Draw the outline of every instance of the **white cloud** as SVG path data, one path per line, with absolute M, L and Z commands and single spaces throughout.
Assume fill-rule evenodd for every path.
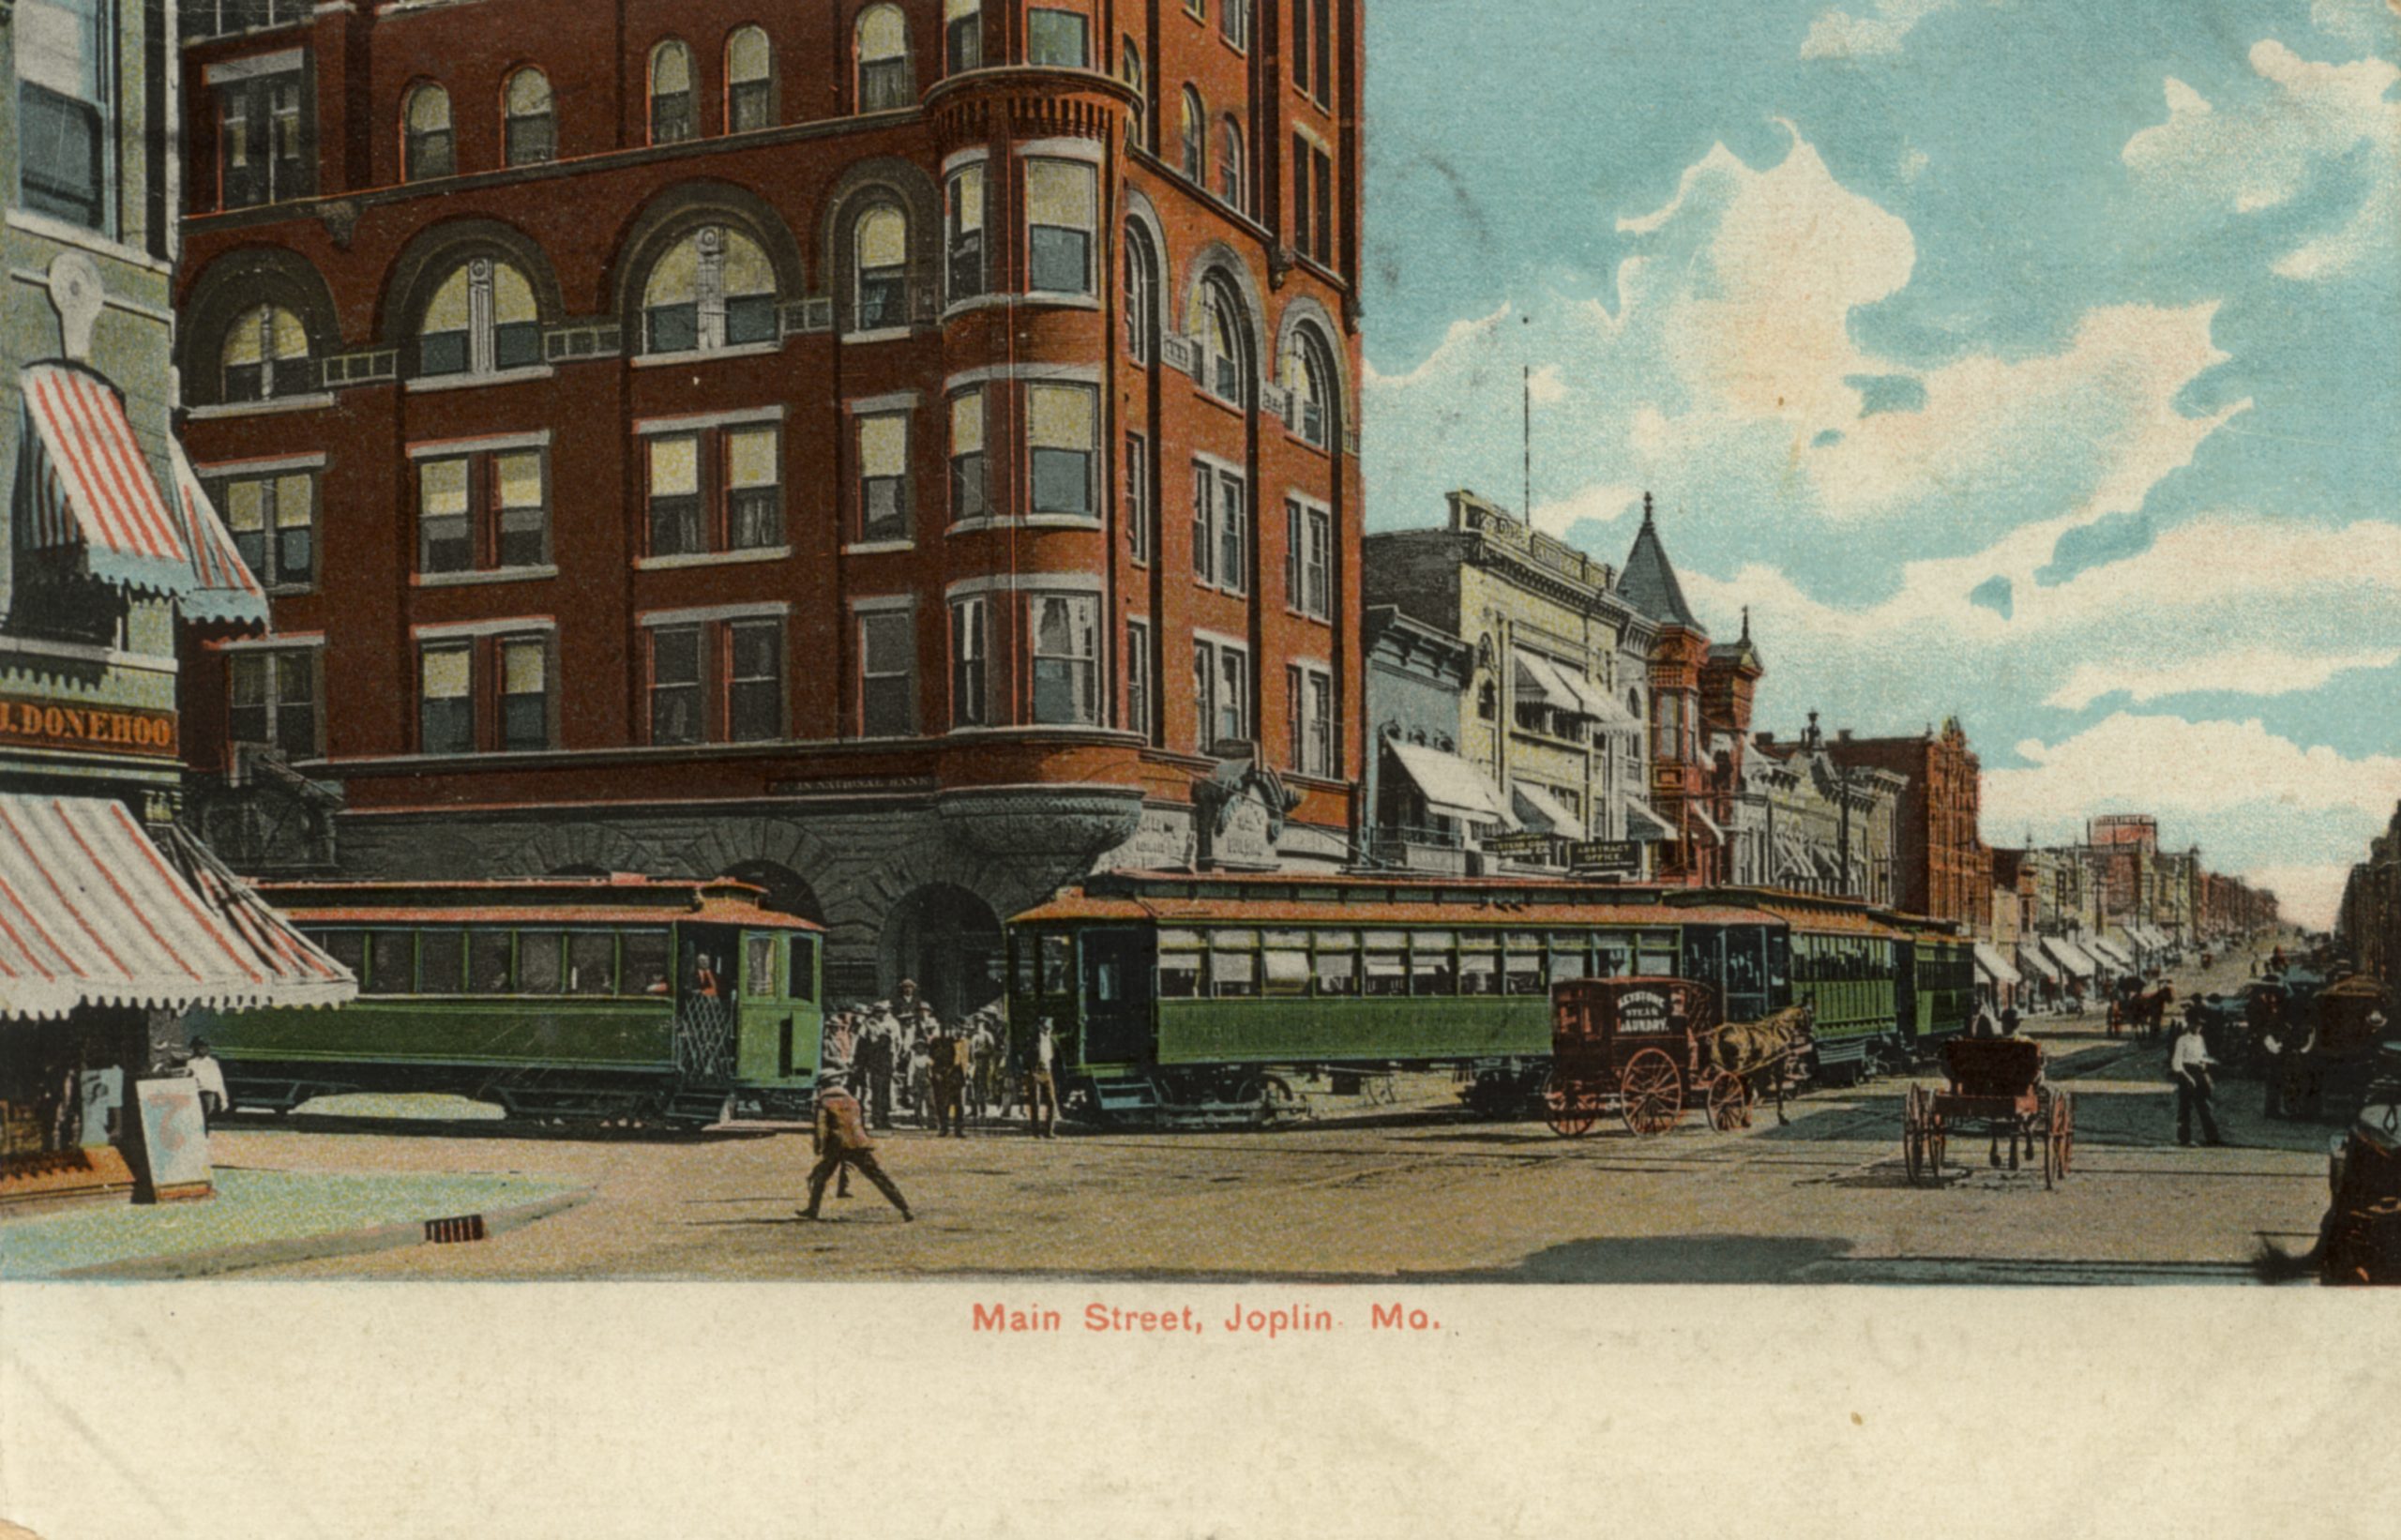
M 2401 650 L 2347 653 L 2308 657 L 2272 647 L 2249 647 L 2153 666 L 2079 664 L 2044 703 L 2080 711 L 2107 694 L 2124 691 L 2137 703 L 2203 692 L 2227 692 L 2268 698 L 2315 690 L 2343 672 L 2385 668 L 2401 661 Z
M 2312 0 L 2311 18 L 2314 27 L 2360 48 L 2391 47 L 2401 40 L 2401 0 Z
M 2049 826 L 2133 800 L 2150 811 L 2182 816 L 2227 813 L 2250 805 L 2269 804 L 2281 811 L 2355 811 L 2372 820 L 2388 816 L 2401 794 L 2401 757 L 2378 754 L 2352 760 L 2326 747 L 2303 747 L 2265 729 L 2259 721 L 2192 721 L 2171 716 L 2120 712 L 2059 744 L 2032 744 L 2031 767 L 1985 771 L 1983 809 L 1986 821 L 2002 829 L 2027 823 Z
M 1639 505 L 1642 490 L 1623 484 L 1593 484 L 1583 487 L 1563 498 L 1536 504 L 1533 516 L 1535 526 L 1546 533 L 1563 538 L 1576 524 L 1586 521 L 1613 522 Z M 1614 552 L 1608 559 L 1615 562 Z
M 1800 50 L 1804 59 L 1851 58 L 1897 53 L 1906 38 L 1925 18 L 1954 8 L 1957 0 L 1878 0 L 1871 13 L 1862 17 L 1835 8 L 1817 16 Z
M 2220 111 L 2189 85 L 2171 77 L 2165 83 L 2168 120 L 2134 133 L 2121 151 L 2122 162 L 2161 198 L 2192 209 L 2221 208 L 2250 216 L 2281 207 L 2305 192 L 2315 178 L 2338 162 L 2356 159 L 2365 181 L 2358 205 L 2337 225 L 2315 232 L 2275 259 L 2271 267 L 2278 276 L 2303 281 L 2338 276 L 2392 249 L 2393 231 L 2401 220 L 2401 103 L 2386 99 L 2401 70 L 2381 57 L 2332 65 L 2305 60 L 2275 39 L 2262 39 L 2248 53 L 2253 72 L 2271 87 L 2250 101 Z

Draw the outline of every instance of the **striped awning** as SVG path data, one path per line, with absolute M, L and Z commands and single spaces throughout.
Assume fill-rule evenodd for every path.
M 2023 982 L 2019 972 L 1997 947 L 1978 941 L 1973 946 L 1979 971 L 1996 985 L 2014 986 Z
M 180 611 L 186 619 L 263 627 L 269 623 L 268 604 L 260 584 L 235 549 L 231 536 L 179 442 L 170 442 L 174 500 L 191 565 L 191 587 L 180 596 Z
M 0 794 L 0 1019 L 57 1019 L 84 1004 L 173 1009 L 264 1005 L 334 1006 L 355 997 L 355 977 L 293 929 L 199 841 L 174 828 L 150 836 L 121 803 L 97 799 Z
M 191 558 L 113 386 L 84 369 L 42 362 L 21 370 L 24 450 L 19 465 L 19 506 L 27 521 L 18 545 L 39 551 L 81 548 L 83 567 L 92 576 L 123 587 L 174 596 L 189 590 L 194 575 Z

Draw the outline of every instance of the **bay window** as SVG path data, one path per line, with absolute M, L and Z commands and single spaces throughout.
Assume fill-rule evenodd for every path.
M 1089 19 L 1079 11 L 1051 8 L 1031 8 L 1027 14 L 1027 63 L 1031 65 L 1081 69 L 1090 67 Z
M 1033 642 L 1034 721 L 1047 725 L 1090 725 L 1098 722 L 1098 599 L 1086 595 L 1035 595 L 1029 597 L 1029 627 Z
M 1030 510 L 1033 514 L 1095 518 L 1095 476 L 1097 427 L 1097 396 L 1086 386 L 1035 384 L 1026 390 L 1027 431 L 1032 481 Z
M 945 274 L 948 303 L 955 305 L 986 293 L 986 264 L 984 233 L 987 209 L 984 166 L 979 163 L 961 167 L 950 175 L 946 187 L 945 242 L 946 256 Z
M 1028 283 L 1030 291 L 1047 294 L 1088 294 L 1094 292 L 1093 251 L 1097 203 L 1095 170 L 1087 163 L 1031 159 L 1025 162 L 1029 239 Z
M 989 725 L 988 689 L 989 600 L 979 596 L 955 600 L 950 607 L 951 657 L 951 724 L 954 729 Z
M 986 466 L 986 399 L 982 387 L 971 387 L 952 395 L 950 440 L 950 517 L 954 522 L 989 517 L 991 511 L 989 500 Z

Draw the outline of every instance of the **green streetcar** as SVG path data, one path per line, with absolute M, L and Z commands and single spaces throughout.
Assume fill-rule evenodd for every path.
M 1818 1004 L 1819 1072 L 1850 1080 L 1920 1058 L 1965 1027 L 1973 987 L 1971 942 L 1852 901 L 1754 890 L 1668 890 L 1561 883 L 1349 877 L 1291 878 L 1118 872 L 1095 876 L 1009 922 L 1006 1009 L 1019 1057 L 1046 1019 L 1056 1034 L 1062 1090 L 1093 1116 L 1116 1121 L 1251 1122 L 1294 1098 L 1293 1075 L 1330 1074 L 1336 1082 L 1397 1070 L 1454 1069 L 1468 1082 L 1466 1100 L 1487 1111 L 1516 1109 L 1537 1092 L 1550 1065 L 1550 989 L 1568 978 L 1682 976 L 1710 985 L 1727 1020 L 1757 1019 L 1805 999 Z
M 360 979 L 360 998 L 339 1012 L 262 1009 L 223 1012 L 194 1020 L 222 1063 L 233 1105 L 288 1110 L 313 1097 L 348 1093 L 448 1093 L 496 1103 L 515 1117 L 705 1126 L 733 1110 L 783 1117 L 807 1115 L 813 1103 L 822 1055 L 821 928 L 761 906 L 763 889 L 729 880 L 701 882 L 617 877 L 461 883 L 308 882 L 261 884 L 260 893 Z

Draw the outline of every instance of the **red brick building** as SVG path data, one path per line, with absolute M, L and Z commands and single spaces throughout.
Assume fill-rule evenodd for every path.
M 1990 933 L 1994 858 L 1980 835 L 1981 768 L 1957 718 L 1952 717 L 1937 732 L 1912 737 L 1871 739 L 1839 735 L 1827 748 L 1838 763 L 1886 770 L 1908 778 L 1898 817 L 1899 908 L 1936 918 L 1960 921 L 1980 935 Z
M 1740 795 L 1756 687 L 1765 670 L 1749 634 L 1747 611 L 1738 642 L 1714 644 L 1689 607 L 1656 529 L 1651 499 L 1646 492 L 1644 521 L 1620 577 L 1619 596 L 1660 628 L 1650 659 L 1650 802 L 1673 834 L 1656 849 L 1655 874 L 1662 882 L 1689 885 L 1724 884 L 1735 881 Z
M 259 794 L 296 765 L 342 870 L 400 876 L 629 868 L 700 876 L 738 869 L 829 924 L 836 988 L 858 992 L 918 971 L 954 1006 L 991 989 L 998 919 L 1098 863 L 1332 864 L 1346 854 L 1360 741 L 1357 419 L 1361 0 L 864 0 L 762 9 L 716 0 L 415 0 L 322 8 L 264 0 L 184 0 L 185 222 L 179 358 L 189 441 L 225 518 L 271 586 L 276 635 L 188 672 L 191 747 L 247 785 L 219 800 L 218 826 L 260 867 L 327 858 Z

